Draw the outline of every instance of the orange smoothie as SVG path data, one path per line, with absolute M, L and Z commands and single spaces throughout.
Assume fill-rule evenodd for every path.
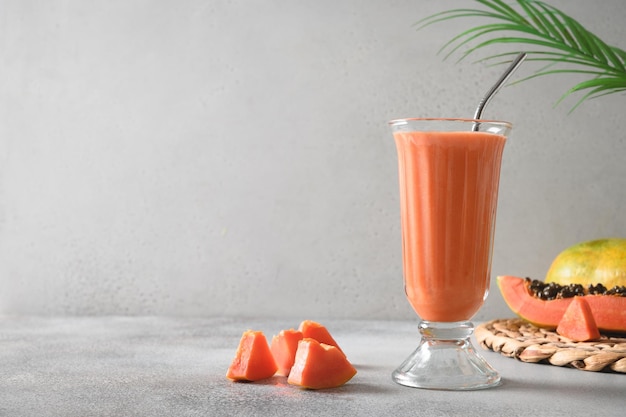
M 424 321 L 447 322 L 469 320 L 481 307 L 487 295 L 490 280 L 491 258 L 501 160 L 506 138 L 499 134 L 469 131 L 443 132 L 425 132 L 407 131 L 394 133 L 399 159 L 399 171 L 404 279 L 406 295 L 413 308 Z

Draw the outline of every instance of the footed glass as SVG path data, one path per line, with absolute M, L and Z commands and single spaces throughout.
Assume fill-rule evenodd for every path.
M 493 387 L 500 383 L 500 376 L 475 350 L 470 340 L 474 327 L 470 320 L 482 306 L 489 290 L 500 169 L 503 149 L 512 125 L 506 122 L 466 119 L 401 119 L 390 122 L 398 154 L 404 286 L 407 299 L 420 318 L 419 330 L 421 337 L 418 347 L 392 374 L 394 381 L 405 386 L 432 389 L 465 390 Z

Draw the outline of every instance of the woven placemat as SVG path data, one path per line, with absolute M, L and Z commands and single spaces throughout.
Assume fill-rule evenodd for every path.
M 498 319 L 478 325 L 475 330 L 475 336 L 482 347 L 525 362 L 534 363 L 545 363 L 557 366 L 572 367 L 581 370 L 626 373 L 626 337 L 611 337 L 603 335 L 599 340 L 591 342 L 576 342 L 559 335 L 555 332 L 537 327 L 523 320 L 517 319 Z

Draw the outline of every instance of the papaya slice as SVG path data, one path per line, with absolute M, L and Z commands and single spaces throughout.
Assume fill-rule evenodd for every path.
M 292 329 L 283 330 L 277 335 L 273 336 L 270 348 L 278 369 L 276 374 L 282 376 L 288 376 L 295 361 L 296 352 L 298 347 L 298 343 L 303 337 L 302 332 Z
M 509 308 L 521 318 L 537 326 L 552 329 L 556 329 L 572 300 L 576 298 L 583 298 L 589 306 L 599 330 L 614 333 L 626 333 L 626 297 L 617 295 L 603 295 L 591 294 L 569 298 L 559 298 L 551 300 L 542 300 L 532 294 L 525 279 L 520 277 L 512 276 L 498 276 L 497 283 L 502 295 Z
M 248 330 L 243 333 L 234 358 L 227 372 L 226 377 L 234 381 L 256 381 L 271 377 L 276 373 L 277 367 L 266 338 L 262 331 L 258 331 Z
M 325 326 L 317 322 L 310 320 L 305 320 L 300 323 L 298 330 L 303 334 L 303 338 L 311 338 L 317 340 L 318 342 L 333 346 L 335 346 L 339 351 L 343 353 L 343 351 L 335 340 Z
M 304 338 L 299 341 L 294 364 L 289 374 L 288 383 L 294 385 L 309 389 L 325 389 L 338 387 L 348 382 L 357 372 L 338 347 L 319 342 L 311 338 Z
M 592 311 L 584 296 L 576 296 L 571 301 L 557 327 L 556 332 L 561 335 L 570 339 L 581 342 L 593 340 L 600 338 L 600 333 L 595 321 Z

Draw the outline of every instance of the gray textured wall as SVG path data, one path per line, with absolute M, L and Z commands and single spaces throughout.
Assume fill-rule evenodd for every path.
M 3 0 L 0 13 L 0 314 L 151 314 L 385 318 L 414 318 L 402 289 L 395 147 L 385 121 L 396 117 L 425 116 L 470 117 L 482 95 L 504 68 L 442 60 L 436 50 L 465 23 L 441 24 L 417 33 L 411 25 L 423 16 L 448 8 L 468 6 L 469 0 L 321 1 L 287 0 L 243 1 L 182 0 L 46 1 Z M 515 127 L 504 158 L 492 275 L 511 274 L 542 278 L 555 254 L 577 241 L 606 236 L 626 236 L 626 178 L 624 121 L 626 96 L 615 95 L 588 102 L 568 116 L 573 99 L 555 108 L 554 103 L 574 79 L 550 77 L 503 89 L 483 116 L 512 121 Z M 564 9 L 610 43 L 626 48 L 625 1 L 551 0 L 551 4 Z M 510 315 L 495 286 L 478 319 Z M 518 75 L 529 75 L 537 68 L 527 62 Z

